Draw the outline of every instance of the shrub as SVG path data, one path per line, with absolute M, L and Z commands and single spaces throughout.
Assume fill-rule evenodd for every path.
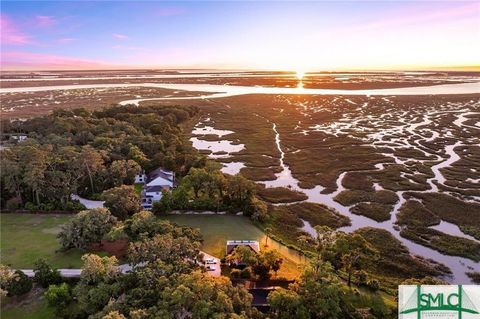
M 6 202 L 6 209 L 9 210 L 16 210 L 20 208 L 22 203 L 21 198 L 17 197 L 15 197 L 8 199 Z
M 86 207 L 77 200 L 73 200 L 75 201 L 69 201 L 64 204 L 62 208 L 67 211 L 81 211 L 86 209 Z
M 252 274 L 251 268 L 249 267 L 247 267 L 243 269 L 240 274 L 241 278 L 247 279 L 251 278 Z
M 86 210 L 86 207 L 78 201 L 74 200 L 76 201 L 70 201 L 65 203 L 57 202 L 52 202 L 36 204 L 32 202 L 27 202 L 24 206 L 25 210 L 38 211 L 51 211 L 55 210 L 76 211 Z
M 45 297 L 47 301 L 48 306 L 55 309 L 55 314 L 59 317 L 63 317 L 66 315 L 66 311 L 69 305 L 72 300 L 72 296 L 70 288 L 65 282 L 60 285 L 51 285 L 45 293 Z
M 357 279 L 357 284 L 359 285 L 363 285 L 367 284 L 368 276 L 366 272 L 362 270 L 358 271 L 357 271 L 355 275 L 356 275 Z
M 11 296 L 15 296 L 22 295 L 28 292 L 32 289 L 32 281 L 26 274 L 19 270 L 16 270 L 13 275 L 12 277 L 7 284 L 6 290 L 8 291 L 8 295 Z
M 14 274 L 10 267 L 2 264 L 0 264 L 0 298 L 6 296 L 8 292 L 7 290 L 8 286 L 8 285 Z
M 240 270 L 235 268 L 236 269 L 232 269 L 230 273 L 230 277 L 234 279 L 236 279 L 240 278 L 241 272 Z
M 50 285 L 55 284 L 59 284 L 62 280 L 61 276 L 58 270 L 54 269 L 43 259 L 39 259 L 35 262 L 34 269 L 35 276 L 34 277 L 34 281 L 40 284 L 43 288 L 47 288 Z
M 117 311 L 111 311 L 102 318 L 103 319 L 126 319 L 126 317 L 122 314 Z
M 37 210 L 37 206 L 32 202 L 27 202 L 24 207 L 27 210 Z
M 190 207 L 194 210 L 200 211 L 205 210 L 216 211 L 219 206 L 217 202 L 213 199 L 209 198 L 198 198 L 200 199 L 195 199 L 190 203 Z
M 153 203 L 152 208 L 152 212 L 156 215 L 162 215 L 172 211 L 173 208 L 171 198 L 170 192 L 165 192 L 160 200 Z
M 124 228 L 125 227 L 121 226 L 116 227 L 114 226 L 108 233 L 104 235 L 103 239 L 107 240 L 108 241 L 114 241 L 128 238 L 127 234 L 125 233 Z
M 375 291 L 379 290 L 380 286 L 380 284 L 378 280 L 374 279 L 369 279 L 367 283 L 367 287 L 368 287 L 374 291 Z

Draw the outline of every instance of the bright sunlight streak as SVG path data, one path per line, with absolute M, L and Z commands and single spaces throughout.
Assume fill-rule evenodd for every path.
M 305 72 L 300 70 L 298 70 L 297 69 L 296 74 L 297 79 L 302 80 L 305 75 Z

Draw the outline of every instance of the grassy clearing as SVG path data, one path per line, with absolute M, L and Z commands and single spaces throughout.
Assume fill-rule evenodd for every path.
M 48 319 L 55 318 L 52 308 L 48 308 L 46 301 L 43 296 L 44 290 L 37 287 L 34 287 L 30 292 L 23 296 L 12 298 L 9 297 L 2 299 L 2 305 L 0 315 L 1 319 Z
M 73 268 L 80 267 L 82 263 L 80 259 L 84 252 L 77 250 L 71 250 L 67 252 L 55 252 L 60 248 L 56 236 L 60 230 L 60 226 L 68 221 L 73 216 L 24 214 L 0 214 L 0 220 L 1 240 L 0 242 L 2 263 L 15 268 L 32 268 L 35 261 L 39 258 L 46 258 L 54 267 L 67 268 Z
M 0 317 L 3 319 L 17 319 L 22 318 L 27 319 L 48 319 L 55 318 L 55 316 L 52 309 L 47 307 L 47 305 L 44 299 L 39 299 L 27 305 L 22 305 L 17 307 L 4 310 L 0 311 Z
M 204 240 L 202 248 L 205 252 L 220 258 L 225 255 L 225 248 L 227 240 L 241 239 L 246 240 L 256 240 L 261 241 L 264 236 L 263 232 L 257 227 L 247 218 L 242 216 L 226 215 L 170 215 L 159 217 L 162 218 L 167 219 L 178 224 L 195 228 L 199 228 L 203 236 Z
M 199 228 L 203 236 L 204 240 L 202 248 L 205 252 L 220 258 L 225 256 L 225 246 L 227 240 L 258 240 L 263 247 L 265 240 L 265 234 L 247 218 L 242 216 L 228 215 L 169 215 L 160 217 L 178 224 L 195 228 Z M 283 277 L 290 279 L 297 277 L 300 273 L 302 265 L 295 262 L 296 258 L 295 253 L 285 247 L 281 247 L 270 239 L 268 242 L 268 248 L 278 250 L 285 258 L 281 269 L 277 275 Z M 260 248 L 265 250 L 265 247 Z
M 7 309 L 0 312 L 0 317 L 3 319 L 17 319 L 21 318 L 26 319 L 48 319 L 55 318 L 53 311 L 53 309 L 48 308 L 46 302 L 42 299 L 43 300 L 38 300 L 31 303 L 31 304 L 19 306 L 14 308 Z

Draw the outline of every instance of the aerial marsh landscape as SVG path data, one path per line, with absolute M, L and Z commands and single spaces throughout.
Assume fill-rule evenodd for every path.
M 241 151 L 230 154 L 229 161 L 243 163 L 240 173 L 268 186 L 281 186 L 302 192 L 308 196 L 306 201 L 324 204 L 353 219 L 352 230 L 366 225 L 387 229 L 409 245 L 407 238 L 449 255 L 466 256 L 474 261 L 479 250 L 478 232 L 480 223 L 480 189 L 478 168 L 480 161 L 480 99 L 478 94 L 463 95 L 417 96 L 375 96 L 365 97 L 257 95 L 217 99 L 212 104 L 206 116 L 209 121 L 203 124 L 235 133 L 219 137 L 218 141 L 227 140 L 246 145 Z M 425 236 L 434 236 L 427 242 L 413 239 L 408 224 L 407 215 L 402 213 L 403 223 L 397 223 L 397 213 L 405 209 L 413 200 L 416 205 L 415 210 L 431 215 L 432 227 L 444 222 L 441 230 L 417 229 Z M 460 269 L 478 268 L 478 264 L 465 261 L 463 268 L 455 259 L 445 258 L 461 279 L 465 278 Z M 456 248 L 446 250 L 440 242 L 442 236 Z M 367 217 L 361 219 L 351 214 Z
M 479 289 L 480 277 L 480 31 L 478 24 L 480 9 L 477 1 L 196 1 L 3 1 L 0 18 L 0 318 L 129 319 L 224 319 L 410 319 L 430 316 L 472 319 L 480 313 L 480 300 L 469 293 Z M 430 306 L 443 300 L 438 291 L 454 291 L 458 304 Z M 421 304 L 428 292 L 429 305 Z

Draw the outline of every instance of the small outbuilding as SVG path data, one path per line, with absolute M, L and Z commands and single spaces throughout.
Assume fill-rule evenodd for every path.
M 260 251 L 260 246 L 258 241 L 250 240 L 228 240 L 226 246 L 226 254 L 227 256 L 231 254 L 237 246 L 248 246 L 253 251 L 258 254 Z

